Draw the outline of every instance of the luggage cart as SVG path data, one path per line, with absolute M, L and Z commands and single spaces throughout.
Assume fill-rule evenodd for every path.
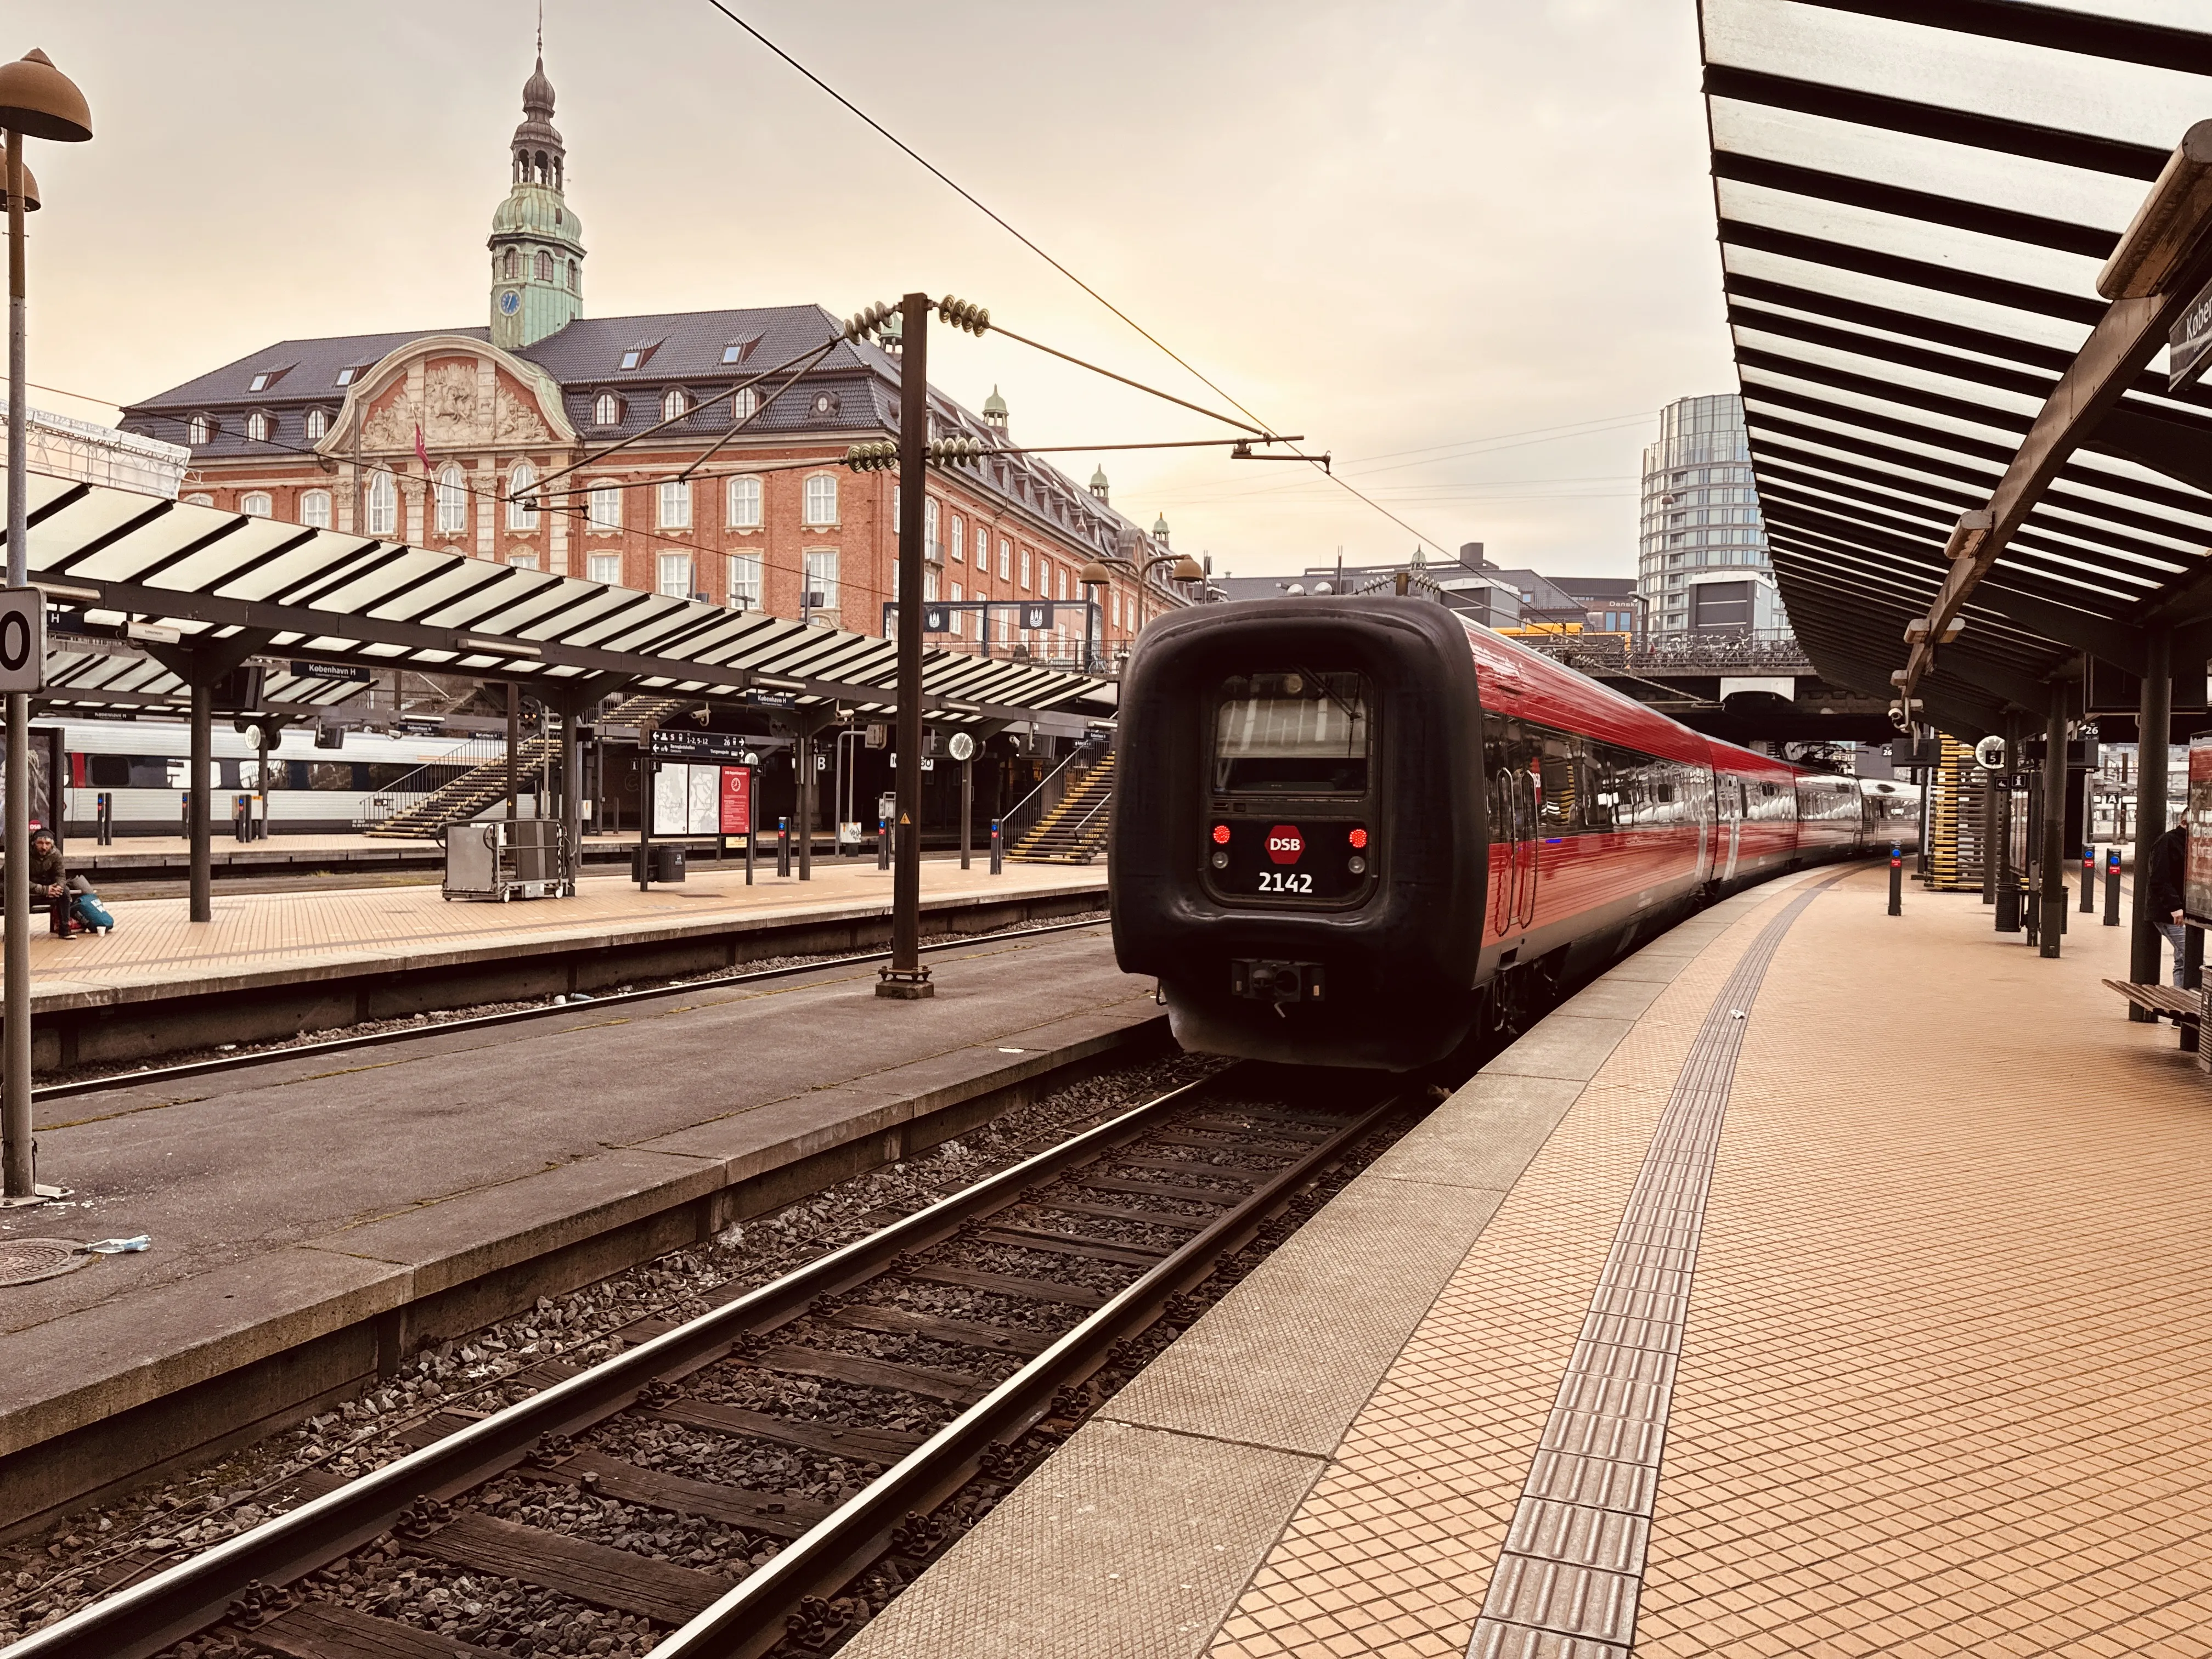
M 548 819 L 495 820 L 448 825 L 442 833 L 446 858 L 443 897 L 505 902 L 518 897 L 527 899 L 575 896 L 576 843 L 566 823 Z

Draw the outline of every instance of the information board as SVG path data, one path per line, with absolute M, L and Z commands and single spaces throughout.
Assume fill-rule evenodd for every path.
M 751 828 L 750 772 L 744 767 L 726 767 L 721 769 L 720 832 L 724 835 L 742 835 L 749 833 Z
M 741 759 L 748 743 L 757 741 L 740 733 L 656 729 L 647 735 L 648 753 L 656 757 L 701 761 L 734 761 Z
M 2188 852 L 2184 880 L 2184 910 L 2188 920 L 2197 926 L 2212 927 L 2212 732 L 2194 734 L 2190 740 L 2187 801 L 2184 821 L 2188 827 Z
M 659 765 L 653 769 L 653 834 L 662 836 L 682 836 L 688 834 L 690 800 L 690 766 L 681 763 Z

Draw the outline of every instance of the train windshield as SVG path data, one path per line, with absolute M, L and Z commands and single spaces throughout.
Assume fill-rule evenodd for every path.
M 1215 724 L 1214 783 L 1218 792 L 1364 794 L 1367 789 L 1369 759 L 1369 693 L 1365 678 L 1358 673 L 1291 671 L 1231 677 L 1224 684 Z

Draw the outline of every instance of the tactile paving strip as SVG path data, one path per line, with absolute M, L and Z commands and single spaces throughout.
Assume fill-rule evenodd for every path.
M 1702 1218 L 1748 1012 L 1783 936 L 1828 882 L 1793 899 L 1743 953 L 1711 1005 L 1668 1097 L 1623 1213 L 1490 1583 L 1468 1649 L 1470 1659 L 1629 1659 L 1673 1384 L 1682 1340 Z

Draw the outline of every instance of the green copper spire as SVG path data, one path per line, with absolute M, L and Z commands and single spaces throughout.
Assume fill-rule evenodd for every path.
M 513 138 L 513 185 L 495 214 L 489 244 L 491 252 L 490 331 L 494 344 L 512 351 L 559 331 L 581 313 L 581 265 L 584 256 L 580 224 L 564 201 L 565 150 L 560 135 L 552 124 L 556 93 L 544 70 L 542 54 L 523 90 L 524 118 Z

